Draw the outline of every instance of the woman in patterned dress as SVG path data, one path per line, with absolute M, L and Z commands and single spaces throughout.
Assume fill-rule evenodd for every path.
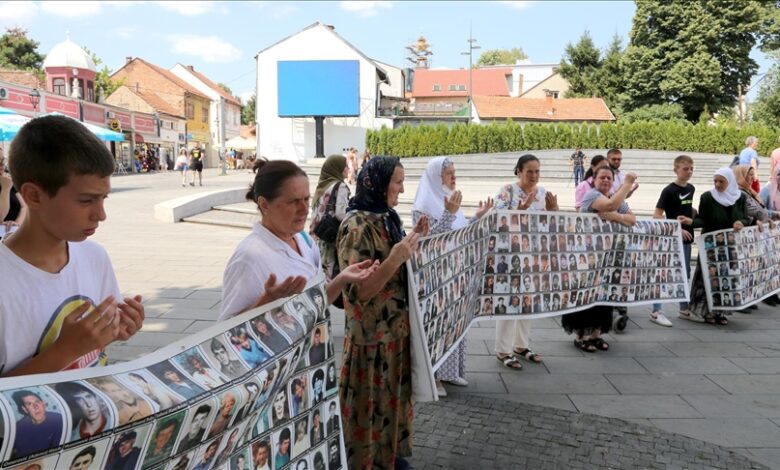
M 455 167 L 453 161 L 448 157 L 435 157 L 428 162 L 420 184 L 417 190 L 412 211 L 412 219 L 414 224 L 425 215 L 429 218 L 429 235 L 438 234 L 462 228 L 477 220 L 493 206 L 492 198 L 480 203 L 474 217 L 466 219 L 460 208 L 462 197 L 461 192 L 456 189 Z M 442 365 L 436 373 L 437 394 L 441 397 L 447 394 L 441 382 L 446 382 L 459 386 L 464 386 L 468 385 L 465 375 L 466 338 L 460 342 L 458 347 Z
M 322 167 L 318 183 L 313 198 L 311 221 L 309 233 L 316 241 L 320 251 L 322 266 L 329 280 L 339 273 L 335 242 L 330 242 L 320 239 L 314 232 L 317 225 L 326 214 L 328 205 L 335 192 L 336 199 L 333 213 L 334 217 L 340 221 L 344 219 L 350 195 L 349 187 L 345 181 L 348 172 L 347 159 L 341 155 L 331 155 L 325 161 Z
M 345 339 L 339 393 L 342 410 L 344 435 L 349 468 L 405 469 L 410 467 L 403 457 L 412 455 L 412 421 L 413 417 L 411 355 L 407 278 L 404 264 L 416 250 L 419 237 L 427 233 L 427 218 L 423 217 L 410 235 L 405 235 L 399 216 L 393 209 L 398 203 L 399 194 L 403 192 L 404 170 L 398 158 L 377 157 L 370 160 L 358 174 L 356 195 L 350 202 L 349 211 L 339 230 L 338 255 L 341 267 L 367 260 L 380 261 L 379 268 L 367 278 L 346 287 L 343 292 L 346 318 Z

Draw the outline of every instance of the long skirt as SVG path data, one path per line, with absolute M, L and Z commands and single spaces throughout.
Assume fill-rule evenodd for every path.
M 570 335 L 573 331 L 579 337 L 592 334 L 594 330 L 599 329 L 602 334 L 609 332 L 612 326 L 613 310 L 613 306 L 595 306 L 578 312 L 563 315 L 561 321 L 564 330 Z
M 465 378 L 466 339 L 466 337 L 460 341 L 456 351 L 453 351 L 436 372 L 436 379 L 448 381 L 460 378 Z
M 397 456 L 410 456 L 412 452 L 412 431 L 413 411 L 412 398 L 411 348 L 408 336 L 398 341 L 374 345 L 354 345 L 348 335 L 345 341 L 339 391 L 344 427 L 344 437 L 349 469 L 393 469 Z

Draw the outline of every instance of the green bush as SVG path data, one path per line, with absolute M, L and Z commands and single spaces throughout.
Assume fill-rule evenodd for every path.
M 712 125 L 702 122 L 695 124 L 673 120 L 661 120 L 592 124 L 544 123 L 517 123 L 510 120 L 504 123 L 492 123 L 485 125 L 468 125 L 458 123 L 449 128 L 443 124 L 432 126 L 402 126 L 396 129 L 368 130 L 366 134 L 366 146 L 372 154 L 405 157 L 442 155 L 477 154 L 531 150 L 580 148 L 593 149 L 620 148 L 727 154 L 738 154 L 744 147 L 745 139 L 752 135 L 759 138 L 759 155 L 767 155 L 777 146 L 779 130 L 762 124 L 753 123 L 740 128 L 731 123 Z

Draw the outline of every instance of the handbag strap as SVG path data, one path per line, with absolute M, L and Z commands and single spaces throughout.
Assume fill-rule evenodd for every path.
M 336 202 L 339 186 L 341 183 L 339 180 L 334 186 L 333 190 L 331 192 L 329 200 L 327 204 L 325 213 L 328 214 L 335 213 Z

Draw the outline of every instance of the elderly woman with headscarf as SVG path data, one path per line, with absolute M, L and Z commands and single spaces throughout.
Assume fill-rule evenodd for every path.
M 339 268 L 336 253 L 336 237 L 339 225 L 346 215 L 346 210 L 350 196 L 350 190 L 345 181 L 348 172 L 347 159 L 341 155 L 331 155 L 324 161 L 313 199 L 310 229 L 309 233 L 317 242 L 320 251 L 322 267 L 330 280 L 338 274 Z M 319 227 L 322 221 L 325 225 Z
M 397 157 L 374 157 L 359 172 L 355 197 L 350 202 L 347 215 L 341 225 L 338 238 L 338 259 L 342 267 L 372 259 L 380 263 L 378 269 L 364 280 L 350 284 L 343 290 L 346 320 L 342 370 L 340 375 L 339 396 L 342 409 L 344 435 L 349 468 L 410 468 L 404 457 L 412 454 L 412 383 L 409 308 L 409 295 L 404 265 L 417 249 L 419 236 L 427 234 L 427 217 L 420 218 L 412 234 L 406 235 L 399 217 L 393 208 L 398 204 L 399 195 L 404 191 L 404 169 Z
M 691 225 L 695 228 L 701 228 L 702 234 L 727 229 L 738 231 L 751 223 L 751 218 L 747 212 L 746 197 L 740 190 L 733 172 L 730 168 L 724 167 L 717 170 L 713 177 L 714 187 L 708 191 L 702 194 L 697 215 L 692 219 L 683 216 L 677 217 L 681 223 Z M 697 266 L 691 290 L 691 315 L 685 318 L 695 321 L 704 321 L 710 324 L 728 325 L 725 311 L 710 311 L 704 298 L 703 280 L 701 268 Z
M 474 217 L 467 220 L 460 208 L 463 195 L 456 188 L 455 166 L 453 161 L 448 157 L 435 157 L 428 162 L 420 184 L 417 190 L 412 211 L 413 224 L 423 217 L 427 217 L 429 222 L 429 235 L 438 234 L 462 228 L 484 215 L 493 205 L 492 198 L 480 203 Z M 460 386 L 466 386 L 465 371 L 466 339 L 459 343 L 458 349 L 441 365 L 437 372 L 437 391 L 440 396 L 446 396 L 446 391 L 441 383 L 443 381 Z
M 751 166 L 741 165 L 733 168 L 733 172 L 739 189 L 745 197 L 746 209 L 747 215 L 752 218 L 755 222 L 764 222 L 771 221 L 770 214 L 760 196 L 753 188 L 753 183 L 758 180 L 755 176 L 755 169 Z M 762 224 L 758 224 L 760 230 Z

